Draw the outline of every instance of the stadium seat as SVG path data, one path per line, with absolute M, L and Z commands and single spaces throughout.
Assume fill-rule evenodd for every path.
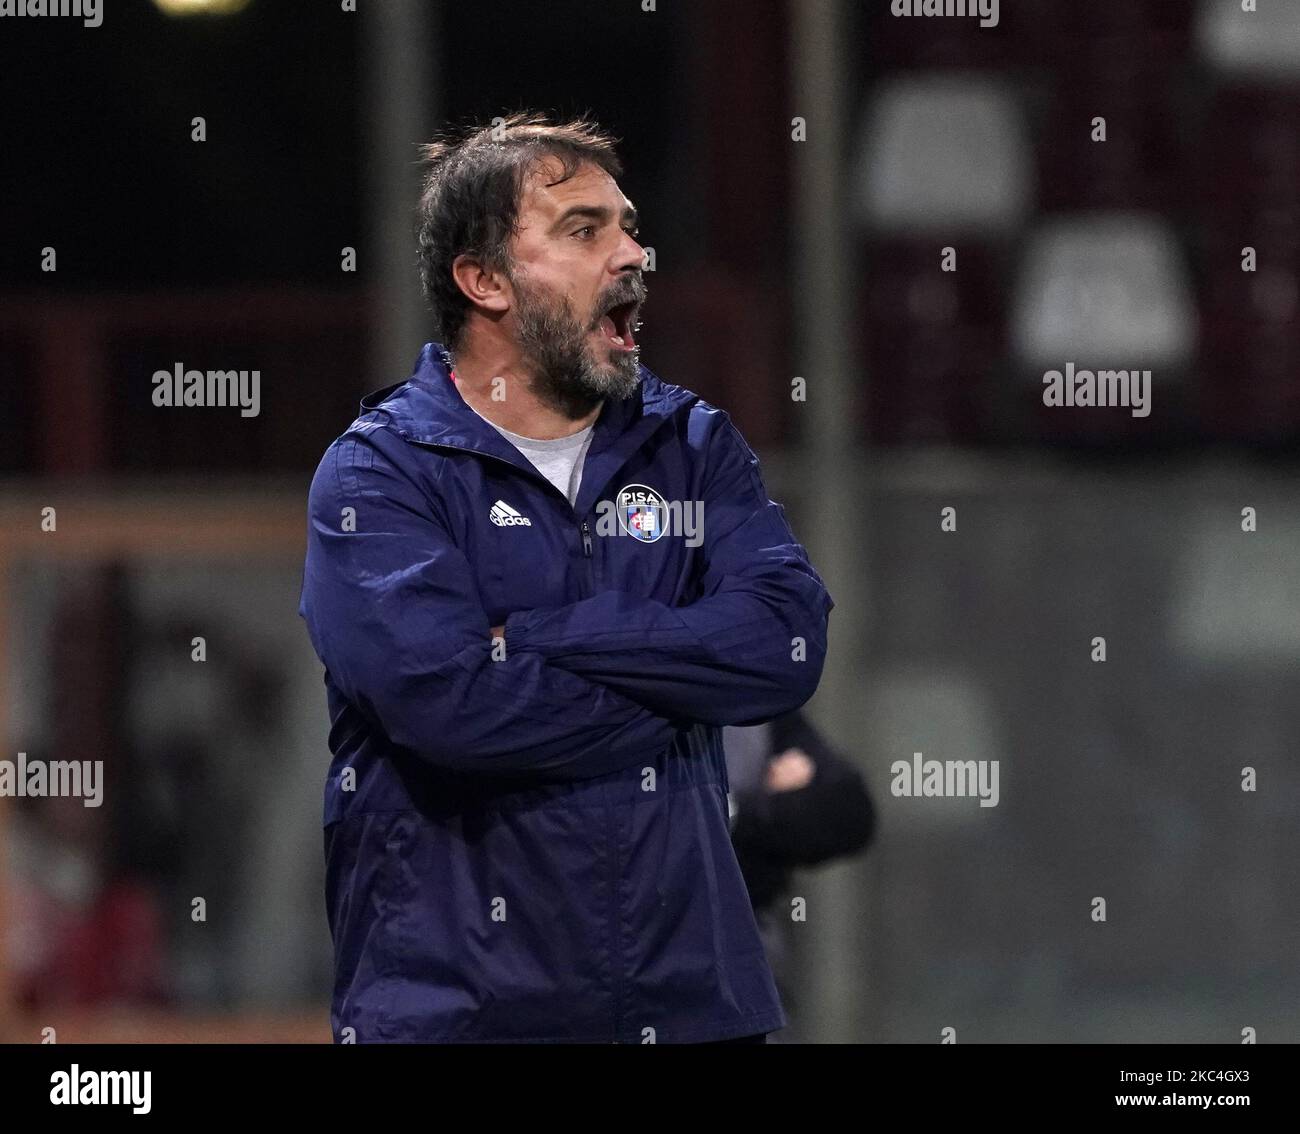
M 1300 78 L 1300 5 L 1293 2 L 1260 2 L 1254 12 L 1244 12 L 1240 4 L 1214 0 L 1203 0 L 1197 12 L 1196 41 L 1201 54 L 1212 67 L 1223 74 L 1261 81 L 1293 82 Z
M 861 407 L 867 434 L 875 442 L 978 441 L 988 402 L 984 394 L 1002 352 L 1008 244 L 1032 206 L 1032 161 L 1018 103 L 1007 85 L 964 73 L 896 76 L 881 88 L 865 112 L 859 129 L 853 199 L 855 217 L 864 232 L 861 344 L 868 372 Z M 943 258 L 947 247 L 956 255 L 955 271 L 944 271 Z
M 1018 225 L 1032 201 L 1032 160 L 1016 100 L 1005 84 L 972 76 L 941 73 L 896 78 L 884 84 L 870 103 L 859 127 L 854 192 L 856 219 L 870 229 L 892 233 L 906 232 L 1005 231 Z
M 1148 214 L 1114 213 L 1063 217 L 1046 221 L 1030 241 L 1015 289 L 1010 333 L 1021 379 L 1033 390 L 1034 415 L 1048 436 L 1117 436 L 1150 428 L 1152 419 L 1166 430 L 1185 413 L 1185 394 L 1180 387 L 1195 345 L 1197 322 L 1183 252 L 1165 221 Z M 1151 369 L 1153 418 L 1135 419 L 1127 408 L 1059 408 L 1042 405 L 1043 377 L 1048 370 L 1064 371 L 1071 362 L 1078 369 Z

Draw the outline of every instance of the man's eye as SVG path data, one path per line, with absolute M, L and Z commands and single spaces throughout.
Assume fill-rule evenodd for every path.
M 580 236 L 584 233 L 594 233 L 595 230 L 593 225 L 588 225 L 576 231 L 573 235 Z
M 630 236 L 635 239 L 639 236 L 639 228 L 632 226 L 624 226 L 624 231 Z

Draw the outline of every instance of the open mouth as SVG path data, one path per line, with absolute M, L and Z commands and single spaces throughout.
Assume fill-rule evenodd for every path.
M 637 306 L 636 301 L 629 301 L 613 307 L 602 316 L 599 326 L 605 337 L 615 349 L 630 351 L 637 347 L 634 338 L 634 317 Z

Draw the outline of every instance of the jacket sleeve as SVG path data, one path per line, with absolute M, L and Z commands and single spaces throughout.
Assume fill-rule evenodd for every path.
M 673 741 L 674 725 L 614 691 L 553 666 L 538 653 L 511 650 L 495 661 L 489 621 L 477 591 L 473 568 L 452 540 L 434 502 L 385 453 L 373 433 L 347 435 L 330 447 L 311 487 L 308 543 L 301 608 L 318 655 L 343 694 L 394 743 L 441 768 L 490 773 L 545 772 L 548 778 L 586 779 L 631 766 Z
M 802 705 L 817 688 L 825 658 L 828 615 L 834 604 L 787 524 L 782 507 L 768 499 L 755 454 L 722 412 L 710 447 L 711 464 L 703 485 L 703 569 L 699 599 L 680 608 L 614 590 L 566 606 L 511 613 L 505 625 L 506 643 L 514 648 L 539 653 L 554 664 L 617 692 L 659 713 L 714 725 L 739 725 L 764 721 Z
M 863 851 L 874 838 L 876 823 L 875 810 L 862 773 L 847 760 L 836 754 L 803 713 L 793 713 L 773 724 L 774 751 L 769 759 L 794 746 L 803 749 L 816 767 L 811 782 L 800 788 L 783 792 L 770 792 L 761 787 L 737 793 L 735 822 L 732 831 L 733 844 L 741 861 L 763 859 L 786 869 L 813 866 Z

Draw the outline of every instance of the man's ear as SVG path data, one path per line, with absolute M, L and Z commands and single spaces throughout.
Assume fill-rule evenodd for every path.
M 460 254 L 454 261 L 451 269 L 453 278 L 464 295 L 477 307 L 487 312 L 503 313 L 509 309 L 512 301 L 512 294 L 503 273 L 493 271 L 484 267 L 478 260 L 466 254 Z

